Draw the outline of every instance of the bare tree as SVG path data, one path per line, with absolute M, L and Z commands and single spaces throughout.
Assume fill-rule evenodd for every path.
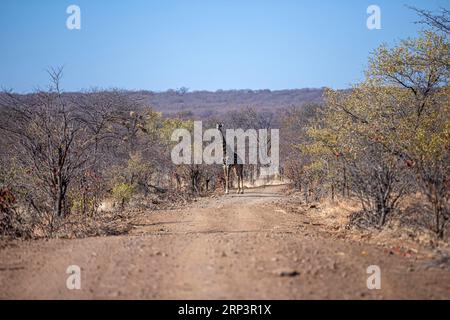
M 428 25 L 430 27 L 438 31 L 441 31 L 447 34 L 450 34 L 450 20 L 449 16 L 450 12 L 445 8 L 441 8 L 439 14 L 434 14 L 430 11 L 425 10 L 416 8 L 411 6 L 407 6 L 416 12 L 422 19 L 422 20 L 416 22 L 416 23 Z
M 115 135 L 111 129 L 114 117 L 113 110 L 108 108 L 118 96 L 104 94 L 100 97 L 93 95 L 74 101 L 73 97 L 63 94 L 60 88 L 60 82 L 62 75 L 62 68 L 48 70 L 51 80 L 50 90 L 46 92 L 42 91 L 32 95 L 23 96 L 10 93 L 3 94 L 0 103 L 4 109 L 0 127 L 14 149 L 12 157 L 16 159 L 25 174 L 21 187 L 28 193 L 27 200 L 38 213 L 51 211 L 53 217 L 61 217 L 67 215 L 70 211 L 68 200 L 69 192 L 75 180 L 79 180 L 89 170 L 93 170 L 100 159 L 102 148 L 101 143 Z

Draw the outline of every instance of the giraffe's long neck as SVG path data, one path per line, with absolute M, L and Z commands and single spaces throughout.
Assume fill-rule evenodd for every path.
M 222 128 L 219 129 L 219 130 L 221 134 L 222 138 L 223 157 L 225 160 L 227 155 L 227 151 L 226 140 L 225 135 Z

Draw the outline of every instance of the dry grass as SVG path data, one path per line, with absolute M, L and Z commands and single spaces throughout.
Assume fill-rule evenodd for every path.
M 350 216 L 362 209 L 357 199 L 340 198 L 334 201 L 327 199 L 317 203 L 305 203 L 300 193 L 289 191 L 290 197 L 284 207 L 291 212 L 304 215 L 310 220 L 312 225 L 324 232 L 334 237 L 356 241 L 362 241 L 382 246 L 399 253 L 405 255 L 413 254 L 422 249 L 435 249 L 445 251 L 450 251 L 450 230 L 446 230 L 446 236 L 443 240 L 437 239 L 436 234 L 432 231 L 433 217 L 426 204 L 424 197 L 418 194 L 407 197 L 401 204 L 399 212 L 391 216 L 384 227 L 380 229 L 375 227 L 367 228 L 354 227 L 349 224 Z
M 82 238 L 100 236 L 122 235 L 127 233 L 133 228 L 133 224 L 147 215 L 159 210 L 167 210 L 176 209 L 185 206 L 196 199 L 193 196 L 185 193 L 180 193 L 173 191 L 169 191 L 164 193 L 143 195 L 138 195 L 133 198 L 131 202 L 123 207 L 119 205 L 115 204 L 113 200 L 107 199 L 101 204 L 96 212 L 92 214 L 72 212 L 68 217 L 54 218 L 51 213 L 37 217 L 31 218 L 28 212 L 22 210 L 18 216 L 22 220 L 17 220 L 16 224 L 26 231 L 25 236 L 17 233 L 0 233 L 0 240 L 5 241 L 16 239 L 62 238 Z

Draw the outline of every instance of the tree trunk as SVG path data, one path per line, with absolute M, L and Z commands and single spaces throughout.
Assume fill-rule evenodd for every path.
M 56 197 L 55 214 L 58 218 L 64 215 L 66 193 L 67 187 L 65 182 L 60 178 L 58 180 L 58 188 Z

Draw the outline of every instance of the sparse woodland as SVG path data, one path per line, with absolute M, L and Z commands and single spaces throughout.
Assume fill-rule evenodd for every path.
M 450 151 L 449 90 L 449 37 L 447 12 L 438 18 L 419 12 L 429 28 L 415 38 L 403 40 L 394 47 L 382 46 L 371 55 L 364 81 L 345 91 L 325 90 L 322 104 L 314 97 L 313 102 L 272 110 L 251 104 L 243 108 L 230 108 L 229 113 L 205 113 L 201 116 L 182 110 L 178 113 L 164 114 L 127 91 L 91 91 L 80 94 L 64 93 L 61 87 L 62 69 L 49 70 L 51 85 L 49 90 L 26 95 L 4 92 L 0 96 L 0 234 L 12 237 L 51 237 L 57 235 L 60 229 L 75 228 L 105 216 L 105 201 L 113 204 L 111 219 L 121 219 L 126 211 L 139 205 L 151 209 L 207 194 L 222 187 L 223 179 L 221 165 L 174 165 L 170 158 L 171 134 L 175 128 L 192 129 L 194 119 L 202 119 L 204 128 L 211 128 L 219 120 L 230 128 L 280 128 L 281 175 L 302 193 L 306 202 L 351 198 L 359 201 L 362 209 L 352 215 L 349 223 L 357 226 L 382 228 L 393 214 L 402 214 L 402 200 L 419 193 L 423 200 L 418 210 L 432 221 L 430 225 L 437 237 L 444 238 L 449 228 L 449 155 Z M 251 183 L 258 178 L 258 168 L 248 166 L 245 170 L 246 180 Z M 182 98 L 187 89 L 174 93 Z
M 449 210 L 450 113 L 449 96 L 449 47 L 448 12 L 444 11 L 442 16 L 433 16 L 426 12 L 419 11 L 431 29 L 424 31 L 415 38 L 403 40 L 395 47 L 381 46 L 371 56 L 365 80 L 346 92 L 329 90 L 325 91 L 325 102 L 322 108 L 306 108 L 290 110 L 285 118 L 288 134 L 294 136 L 293 151 L 286 159 L 285 172 L 297 188 L 303 190 L 306 199 L 313 197 L 316 201 L 326 196 L 357 197 L 362 209 L 351 217 L 352 223 L 357 225 L 383 227 L 393 213 L 401 214 L 399 207 L 402 200 L 418 192 L 423 198 L 419 211 L 434 221 L 429 225 L 441 239 L 448 228 Z M 305 117 L 310 119 L 305 126 Z M 299 129 L 303 134 L 296 134 Z
M 177 128 L 193 129 L 193 120 L 182 112 L 168 118 L 123 91 L 92 91 L 74 95 L 62 92 L 60 87 L 63 69 L 51 69 L 49 73 L 51 85 L 49 90 L 26 95 L 4 92 L 0 98 L 1 115 L 0 128 L 2 132 L 0 161 L 1 207 L 0 231 L 4 235 L 15 237 L 56 236 L 61 229 L 76 229 L 93 221 L 106 219 L 106 223 L 124 218 L 123 214 L 134 208 L 154 209 L 188 201 L 194 197 L 200 196 L 221 188 L 223 181 L 221 165 L 174 165 L 171 160 L 171 150 L 175 142 L 171 141 L 172 132 Z M 233 111 L 224 119 L 230 127 L 267 128 L 272 126 L 273 113 L 258 113 L 249 107 L 239 111 Z M 204 126 L 214 127 L 216 119 L 204 119 Z M 254 168 L 248 170 L 249 180 L 253 179 Z M 105 215 L 105 211 L 114 211 L 113 217 Z

